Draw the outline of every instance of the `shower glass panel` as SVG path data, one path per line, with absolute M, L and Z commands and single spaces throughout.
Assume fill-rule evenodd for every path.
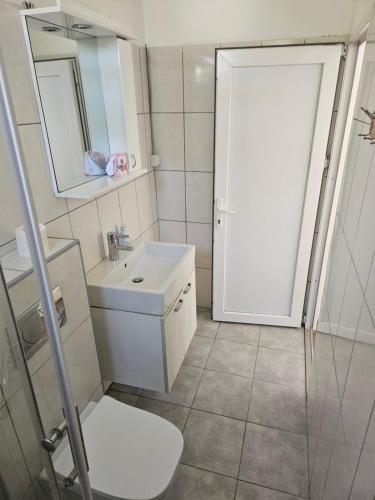
M 102 390 L 92 330 L 79 245 L 74 240 L 50 240 L 50 249 L 43 258 L 39 260 L 37 239 L 29 242 L 34 251 L 35 259 L 18 256 L 15 241 L 0 247 L 0 498 L 6 500 L 37 500 L 83 498 L 91 500 L 92 496 L 89 483 L 85 481 L 86 467 L 77 415 L 90 406 L 90 401 L 100 399 Z M 18 190 L 17 207 L 24 207 L 25 226 L 31 227 L 36 225 L 31 195 L 25 187 L 27 182 L 22 183 L 22 154 L 5 81 L 4 73 L 0 72 L 0 105 L 2 117 L 0 139 L 0 161 L 9 164 L 18 176 Z M 50 291 L 44 286 L 41 270 L 45 265 L 57 314 L 58 327 L 55 338 L 53 329 L 47 328 L 48 308 L 44 309 L 42 303 L 49 305 L 46 299 Z M 69 471 L 58 474 L 57 457 L 63 448 L 66 452 Z M 74 467 L 73 455 L 84 468 Z M 80 484 L 84 485 L 85 496 L 81 495 Z M 64 384 L 72 389 L 63 391 Z M 62 353 L 57 349 L 55 345 L 61 345 Z M 70 431 L 68 436 L 65 420 Z M 10 184 L 10 190 L 16 186 Z

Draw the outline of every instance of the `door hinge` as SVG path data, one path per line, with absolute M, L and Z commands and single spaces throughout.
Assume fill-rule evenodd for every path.
M 344 43 L 346 44 L 343 44 L 342 51 L 342 55 L 341 53 L 342 58 L 346 59 L 347 58 L 348 50 L 348 44 Z

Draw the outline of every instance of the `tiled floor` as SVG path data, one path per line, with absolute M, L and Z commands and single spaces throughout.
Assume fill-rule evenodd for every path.
M 161 416 L 172 422 L 183 432 L 185 444 L 182 458 L 176 478 L 165 500 L 289 500 L 307 497 L 307 453 L 305 385 L 304 339 L 302 330 L 213 322 L 208 312 L 200 311 L 198 315 L 198 328 L 177 378 L 172 393 L 165 394 L 113 384 L 108 394 L 120 400 Z

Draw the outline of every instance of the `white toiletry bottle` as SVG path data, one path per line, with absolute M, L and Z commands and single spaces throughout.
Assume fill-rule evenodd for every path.
M 129 243 L 129 234 L 127 230 L 125 225 L 121 225 L 118 237 L 118 241 L 120 246 L 127 246 Z

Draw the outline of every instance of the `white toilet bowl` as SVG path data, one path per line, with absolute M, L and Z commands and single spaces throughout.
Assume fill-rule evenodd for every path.
M 82 415 L 82 425 L 88 461 L 90 467 L 89 476 L 95 499 L 147 500 L 163 498 L 174 477 L 183 449 L 183 438 L 181 432 L 171 423 L 155 415 L 125 404 L 105 395 L 98 403 L 91 403 Z M 53 457 L 54 466 L 59 480 L 69 475 L 73 468 L 73 462 L 67 440 L 60 445 Z M 77 479 L 73 487 L 65 489 L 65 498 L 78 498 L 79 487 Z

